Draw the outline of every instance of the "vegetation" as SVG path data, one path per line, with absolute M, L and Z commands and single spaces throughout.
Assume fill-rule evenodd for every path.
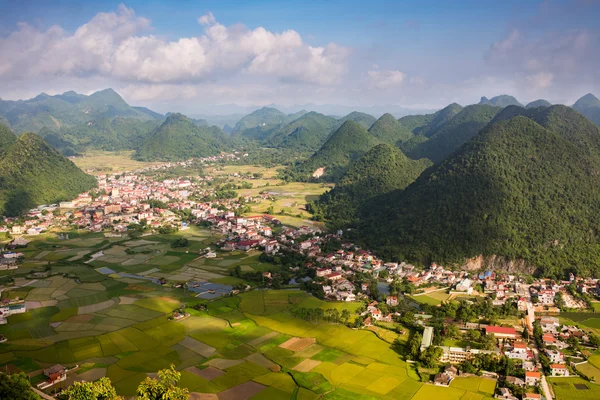
M 84 173 L 69 160 L 52 148 L 40 137 L 32 133 L 27 133 L 20 136 L 16 142 L 6 150 L 0 161 L 0 214 L 15 216 L 30 208 L 40 204 L 51 203 L 70 199 L 82 192 L 88 191 L 96 185 L 96 179 Z
M 344 117 L 343 117 L 338 120 L 340 125 L 347 121 L 352 121 L 357 123 L 363 127 L 363 128 L 368 129 L 376 122 L 376 118 L 371 115 L 362 112 L 358 112 L 354 111 Z
M 165 122 L 155 129 L 135 153 L 134 158 L 141 161 L 179 161 L 197 157 L 205 157 L 218 154 L 223 147 L 223 143 L 227 141 L 225 134 L 222 130 L 217 127 L 199 127 L 182 114 L 177 113 L 169 115 Z
M 419 135 L 429 137 L 442 126 L 449 121 L 462 110 L 463 107 L 455 103 L 452 103 L 443 109 L 436 112 L 436 113 L 424 115 L 416 115 L 406 116 L 398 120 L 400 124 L 412 131 L 415 135 Z
M 0 372 L 0 399 L 23 400 L 37 400 L 41 399 L 31 388 L 27 375 L 23 372 L 16 374 L 10 374 L 10 375 Z
M 403 189 L 415 180 L 432 163 L 428 160 L 410 160 L 397 148 L 388 144 L 380 144 L 370 150 L 362 157 L 352 163 L 334 189 L 322 195 L 318 203 L 309 205 L 310 210 L 315 214 L 316 219 L 324 218 L 330 221 L 334 227 L 339 227 L 356 222 L 356 212 L 358 205 L 367 200 L 391 191 Z
M 299 151 L 317 151 L 326 141 L 329 136 L 340 126 L 340 122 L 333 118 L 316 112 L 309 112 L 290 123 L 274 131 L 266 141 L 269 146 L 293 149 Z
M 577 102 L 572 107 L 579 112 L 584 115 L 597 125 L 600 125 L 600 100 L 593 95 L 594 94 L 589 93 L 577 100 Z
M 406 154 L 413 159 L 428 158 L 435 163 L 439 163 L 456 150 L 488 124 L 500 110 L 500 108 L 487 105 L 471 105 L 464 108 L 450 120 L 444 124 L 436 131 L 430 132 L 432 134 L 429 140 L 423 142 L 406 152 Z
M 366 203 L 361 208 L 360 237 L 371 247 L 390 257 L 425 262 L 461 263 L 466 257 L 497 255 L 513 259 L 522 259 L 548 276 L 562 277 L 570 271 L 583 275 L 597 272 L 597 260 L 600 255 L 599 237 L 596 227 L 599 223 L 600 177 L 591 171 L 600 170 L 600 133 L 598 127 L 565 105 L 530 110 L 520 109 L 523 115 L 504 120 L 502 116 L 463 146 L 460 150 L 436 167 L 428 170 L 403 192 L 393 192 Z M 506 113 L 516 113 L 507 108 Z
M 523 107 L 523 106 L 517 99 L 512 96 L 506 95 L 499 95 L 489 99 L 485 97 L 481 97 L 479 104 L 482 105 L 488 105 L 502 107 L 506 107 L 512 105 Z
M 529 103 L 524 107 L 527 108 L 527 109 L 541 107 L 550 107 L 552 104 L 546 100 L 542 99 L 538 99 Z
M 263 107 L 240 119 L 235 126 L 232 133 L 235 136 L 240 135 L 248 139 L 252 139 L 261 141 L 269 137 L 272 131 L 298 118 L 306 112 L 304 111 L 294 114 L 287 115 L 274 108 L 267 107 Z
M 411 130 L 401 124 L 390 114 L 387 113 L 383 115 L 370 127 L 369 132 L 383 143 L 388 143 L 393 145 L 405 142 L 411 139 L 414 135 Z
M 0 123 L 0 154 L 17 140 L 16 136 L 11 132 L 9 128 L 4 125 Z

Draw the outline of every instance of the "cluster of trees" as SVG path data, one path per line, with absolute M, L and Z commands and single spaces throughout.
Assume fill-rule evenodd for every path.
M 434 346 L 430 346 L 422 352 L 420 348 L 422 340 L 422 335 L 417 331 L 412 334 L 412 335 L 406 345 L 405 355 L 410 359 L 421 364 L 422 365 L 427 368 L 431 368 L 437 365 L 440 359 L 443 354 L 443 350 L 441 348 Z M 398 348 L 402 348 L 400 342 L 398 342 L 392 347 Z
M 171 247 L 174 248 L 179 248 L 188 247 L 189 245 L 189 240 L 185 238 L 182 237 L 177 239 L 171 243 Z
M 348 324 L 350 322 L 351 314 L 346 308 L 340 312 L 337 308 L 303 308 L 299 308 L 293 309 L 292 312 L 295 316 L 311 322 L 319 323 L 323 322 Z

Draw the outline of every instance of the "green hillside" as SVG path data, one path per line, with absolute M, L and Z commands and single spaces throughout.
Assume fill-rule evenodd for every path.
M 481 97 L 479 104 L 482 105 L 488 105 L 501 107 L 505 107 L 510 105 L 514 105 L 518 106 L 523 107 L 523 106 L 517 99 L 512 96 L 508 95 L 499 95 L 489 99 L 485 97 Z
M 233 130 L 233 134 L 240 134 L 248 138 L 258 140 L 263 140 L 268 137 L 270 132 L 286 122 L 288 119 L 287 115 L 274 108 L 267 107 L 263 107 L 240 119 L 235 126 Z
M 600 100 L 593 95 L 594 94 L 589 93 L 579 99 L 573 106 L 573 108 L 585 116 L 597 125 L 600 125 Z
M 226 141 L 225 133 L 217 127 L 202 127 L 195 124 L 182 114 L 175 113 L 170 115 L 165 122 L 153 130 L 148 137 L 137 150 L 134 156 L 135 159 L 143 161 L 178 161 L 196 157 L 205 157 L 218 154 Z
M 360 213 L 362 217 L 359 236 L 370 246 L 391 257 L 423 262 L 462 263 L 466 257 L 498 255 L 511 259 L 522 259 L 541 270 L 545 275 L 563 278 L 568 271 L 586 274 L 600 272 L 600 237 L 597 227 L 600 223 L 600 175 L 594 172 L 600 170 L 600 129 L 580 114 L 565 106 L 553 106 L 543 109 L 532 118 L 521 115 L 492 123 L 442 163 L 428 170 L 404 191 L 395 191 L 362 205 Z M 524 114 L 533 110 L 521 109 Z
M 530 108 L 545 107 L 550 107 L 552 104 L 546 100 L 542 99 L 538 99 L 529 103 L 524 107 L 528 109 Z
M 70 199 L 82 192 L 88 191 L 96 185 L 95 178 L 84 173 L 69 160 L 60 154 L 46 143 L 41 137 L 32 133 L 25 133 L 19 137 L 17 141 L 7 149 L 0 160 L 0 214 L 11 216 L 20 214 L 28 209 L 44 203 L 53 203 L 64 200 Z
M 357 207 L 367 200 L 388 192 L 399 189 L 403 189 L 411 183 L 428 167 L 432 165 L 431 161 L 425 159 L 416 161 L 408 158 L 395 146 L 388 144 L 381 144 L 372 148 L 360 158 L 352 162 L 343 176 L 337 183 L 334 189 L 322 195 L 317 205 L 322 216 L 328 220 L 334 228 L 355 223 Z
M 150 112 L 129 106 L 113 89 L 106 89 L 87 96 L 73 92 L 67 92 L 61 95 L 51 96 L 43 93 L 30 100 L 21 101 L 10 101 L 0 100 L 0 114 L 8 120 L 13 130 L 18 133 L 27 131 L 38 132 L 45 127 L 54 130 L 58 130 L 76 125 L 87 123 L 88 121 L 106 118 L 111 119 L 118 117 L 146 120 L 157 119 L 155 113 Z
M 377 119 L 371 115 L 361 112 L 354 111 L 338 120 L 340 125 L 347 121 L 352 121 L 358 123 L 366 129 L 370 128 Z
M 410 149 L 401 146 L 406 152 L 408 156 L 414 159 L 427 158 L 431 160 L 435 163 L 438 163 L 456 150 L 488 124 L 500 110 L 500 108 L 487 105 L 471 105 L 464 108 L 453 118 L 442 126 L 428 139 Z
M 370 127 L 369 132 L 382 142 L 396 145 L 394 144 L 405 142 L 411 139 L 414 135 L 411 130 L 401 125 L 391 114 L 387 113 L 383 115 Z
M 2 124 L 0 124 L 0 154 L 9 146 L 13 144 L 16 140 L 17 139 L 15 135 L 11 132 L 9 128 Z
M 270 138 L 266 141 L 269 146 L 274 147 L 280 147 L 304 151 L 316 151 L 324 144 L 333 131 L 339 127 L 339 122 L 334 118 L 315 112 L 310 112 L 303 115 L 290 123 L 283 126 L 273 132 Z
M 351 162 L 359 158 L 380 142 L 363 127 L 358 123 L 348 120 L 334 133 L 330 137 L 322 147 L 306 161 L 298 167 L 299 171 L 307 176 L 312 176 L 318 168 L 324 168 L 324 173 L 323 178 L 327 180 L 334 181 L 341 177 L 345 170 Z

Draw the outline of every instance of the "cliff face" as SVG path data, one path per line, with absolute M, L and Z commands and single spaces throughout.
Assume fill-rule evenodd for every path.
M 537 268 L 534 266 L 529 264 L 523 259 L 512 260 L 502 256 L 493 255 L 489 256 L 480 255 L 472 258 L 466 259 L 462 267 L 470 271 L 487 270 L 493 270 L 499 273 L 507 273 L 512 274 L 519 273 L 534 274 Z

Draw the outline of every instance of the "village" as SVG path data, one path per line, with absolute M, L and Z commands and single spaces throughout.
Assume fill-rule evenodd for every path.
M 565 281 L 553 281 L 490 271 L 470 271 L 448 268 L 435 264 L 422 268 L 403 262 L 388 262 L 344 239 L 344 231 L 329 233 L 317 227 L 304 225 L 293 227 L 283 225 L 276 215 L 251 212 L 251 204 L 272 200 L 273 195 L 267 190 L 256 196 L 236 196 L 226 192 L 234 187 L 226 182 L 215 183 L 215 178 L 208 172 L 192 176 L 177 176 L 158 180 L 162 172 L 175 168 L 193 168 L 201 165 L 205 171 L 219 161 L 236 159 L 237 155 L 229 154 L 217 157 L 151 166 L 129 172 L 97 175 L 98 187 L 71 200 L 30 210 L 24 218 L 5 218 L 0 228 L 11 239 L 0 253 L 0 270 L 17 270 L 24 254 L 20 251 L 39 235 L 58 230 L 58 238 L 68 240 L 69 230 L 81 230 L 116 238 L 183 231 L 194 225 L 204 227 L 220 237 L 214 247 L 201 252 L 202 257 L 215 258 L 218 253 L 260 251 L 267 257 L 293 253 L 303 259 L 303 265 L 280 271 L 264 271 L 260 280 L 267 288 L 284 275 L 283 285 L 311 283 L 301 287 L 309 289 L 315 296 L 332 301 L 366 303 L 360 311 L 359 326 L 419 331 L 419 354 L 430 354 L 436 349 L 436 364 L 444 369 L 432 375 L 432 383 L 448 386 L 457 375 L 466 373 L 464 364 L 488 355 L 510 359 L 514 366 L 512 376 L 489 371 L 499 382 L 498 397 L 510 400 L 520 398 L 526 400 L 553 397 L 545 377 L 583 375 L 577 368 L 600 344 L 595 335 L 576 326 L 560 323 L 561 310 L 583 310 L 594 308 L 590 300 L 600 295 L 599 279 L 577 278 L 572 274 Z M 488 323 L 487 315 L 476 315 L 469 320 L 446 315 L 441 329 L 432 327 L 433 316 L 426 312 L 448 301 L 475 303 L 486 300 L 495 308 L 515 308 L 513 324 Z M 0 324 L 7 324 L 7 316 L 27 312 L 23 299 L 3 299 L 0 308 Z M 453 341 L 436 339 L 436 335 L 448 333 L 450 324 L 458 328 Z M 250 284 L 230 289 L 230 294 L 250 289 Z M 190 315 L 183 311 L 172 314 L 175 321 Z M 252 180 L 252 176 L 234 173 L 232 177 Z M 65 372 L 48 372 L 63 380 Z M 411 314 L 415 322 L 406 322 L 406 314 Z M 489 338 L 487 346 L 477 346 L 485 341 L 480 336 Z M 190 281 L 174 287 L 192 286 Z

